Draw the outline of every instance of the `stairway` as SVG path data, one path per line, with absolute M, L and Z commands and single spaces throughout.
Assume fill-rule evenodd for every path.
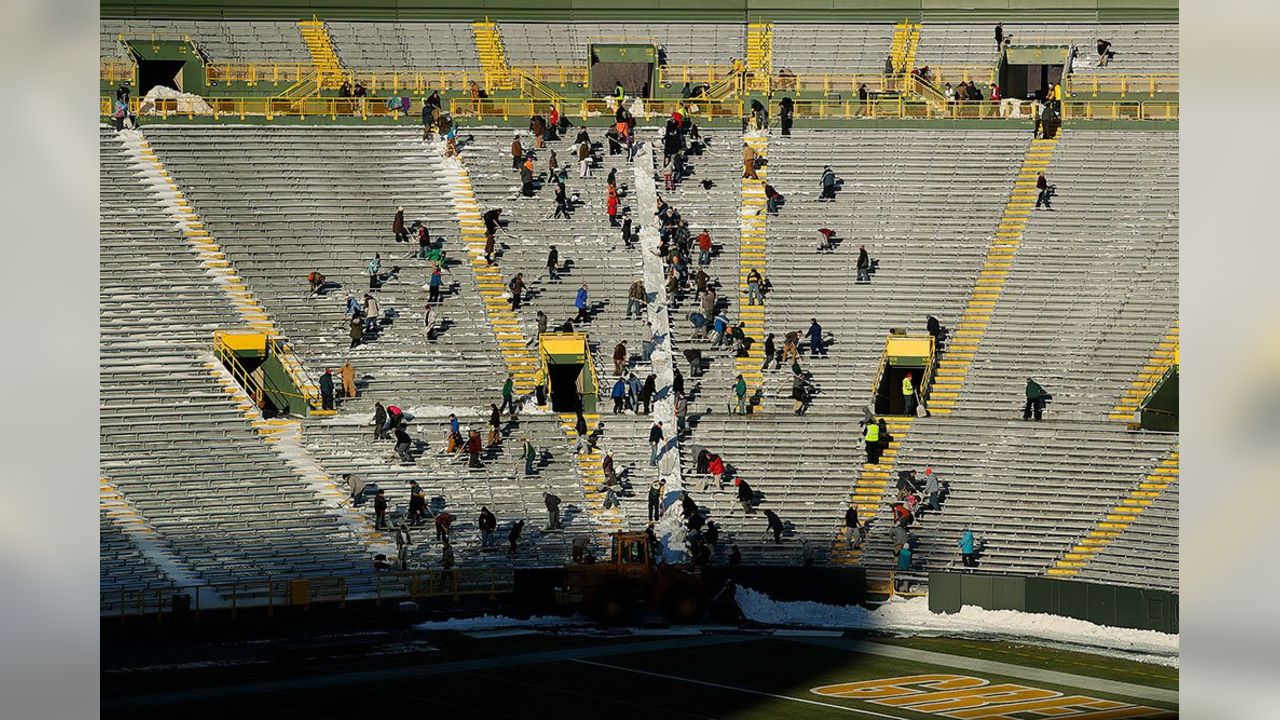
M 1046 570 L 1046 574 L 1055 577 L 1071 577 L 1080 572 L 1090 560 L 1122 533 L 1161 493 L 1179 479 L 1179 453 L 1175 450 L 1157 464 L 1146 477 L 1119 503 L 1108 511 L 1102 520 L 1051 566 Z
M 750 92 L 769 92 L 772 73 L 773 41 L 773 23 L 753 23 L 748 25 L 746 64 L 748 75 L 745 88 Z
M 472 23 L 472 28 L 485 82 L 486 89 L 490 91 L 498 89 L 511 89 L 513 85 L 513 75 L 506 59 L 502 39 L 497 24 L 486 19 Z
M 515 390 L 519 395 L 533 392 L 539 362 L 536 351 L 529 347 L 518 318 L 503 294 L 506 290 L 506 282 L 499 261 L 489 264 L 483 255 L 486 243 L 484 224 L 465 163 L 445 160 L 449 181 L 448 189 L 459 224 L 461 238 L 467 249 L 467 262 L 471 267 L 487 318 L 498 341 L 499 348 L 508 371 L 513 377 Z M 440 152 L 438 148 L 426 152 Z
M 624 530 L 624 517 L 620 504 L 607 510 L 603 509 L 605 494 L 605 478 L 602 468 L 604 453 L 597 448 L 576 455 L 576 464 L 584 498 L 588 505 L 587 512 L 597 527 L 596 540 L 600 547 L 609 547 L 610 543 L 609 537 L 614 531 Z M 571 442 L 576 442 L 576 415 L 572 413 L 560 413 L 560 426 Z M 584 414 L 589 434 L 594 432 L 601 421 L 601 415 L 594 413 Z M 621 493 L 617 492 L 618 498 L 621 502 Z
M 893 439 L 883 451 L 879 463 L 864 463 L 854 486 L 850 503 L 857 506 L 859 522 L 865 523 L 875 517 L 883 505 L 886 492 L 894 485 L 891 480 L 895 458 L 915 419 L 908 417 L 885 418 L 888 430 Z M 848 548 L 846 536 L 847 529 L 842 524 L 838 534 L 832 544 L 830 558 L 832 563 L 838 565 L 858 564 L 863 554 L 863 548 L 854 549 Z M 882 518 L 873 527 L 872 532 L 883 531 L 888 523 Z
M 762 277 L 768 278 L 766 262 L 767 218 L 764 185 L 768 177 L 768 166 L 756 169 L 759 180 L 743 178 L 741 182 L 739 266 L 738 284 L 738 321 L 746 336 L 754 339 L 748 357 L 735 358 L 736 374 L 741 374 L 746 382 L 748 402 L 753 405 L 752 412 L 761 411 L 764 378 L 762 370 L 765 317 L 764 304 L 748 305 L 747 278 L 752 269 L 758 270 Z M 759 158 L 767 158 L 768 138 L 764 135 L 746 135 L 743 140 L 753 148 Z M 731 403 L 736 404 L 736 398 L 731 397 Z
M 312 20 L 299 22 L 298 27 L 311 57 L 315 72 L 315 79 L 318 89 L 338 89 L 346 77 L 331 37 L 323 21 L 313 18 Z
M 894 69 L 894 74 L 901 79 L 902 88 L 907 89 L 907 82 L 914 64 L 920 38 L 921 25 L 917 23 L 912 23 L 904 21 L 895 25 L 890 52 Z
M 1179 352 L 1179 327 L 1175 323 L 1157 345 L 1150 357 L 1133 382 L 1108 416 L 1111 420 L 1132 421 L 1137 408 L 1169 369 L 1178 362 Z
M 989 247 L 973 291 L 957 326 L 952 328 L 945 350 L 938 363 L 929 397 L 929 409 L 933 414 L 946 415 L 954 410 L 966 377 L 1002 292 L 1028 220 L 1032 212 L 1037 191 L 1035 186 L 1037 174 L 1046 170 L 1058 141 L 1054 139 L 1033 139 L 1024 155 L 1024 159 L 1002 217 Z
M 178 187 L 143 135 L 137 131 L 124 139 L 126 151 L 142 167 L 146 168 L 152 192 L 173 218 L 207 273 L 212 276 L 230 299 L 232 304 L 249 328 L 266 334 L 272 344 L 272 353 L 276 354 L 296 386 L 303 394 L 312 414 L 333 415 L 334 411 L 323 411 L 318 384 L 310 376 L 302 363 L 285 343 L 280 342 L 281 332 L 267 314 L 258 299 L 252 294 L 198 214 Z

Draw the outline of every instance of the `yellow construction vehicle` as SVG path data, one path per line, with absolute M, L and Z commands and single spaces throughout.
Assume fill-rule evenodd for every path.
M 608 560 L 569 565 L 566 569 L 564 585 L 556 588 L 555 596 L 558 606 L 575 609 L 610 624 L 625 622 L 641 606 L 659 610 L 673 622 L 680 623 L 697 622 L 702 616 L 708 604 L 708 590 L 703 577 L 690 571 L 687 567 L 656 563 L 647 535 L 643 532 L 619 532 L 612 534 L 611 555 Z

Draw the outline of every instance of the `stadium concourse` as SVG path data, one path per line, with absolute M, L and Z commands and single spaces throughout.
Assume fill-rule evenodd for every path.
M 969 569 L 1020 577 L 1069 577 L 1138 588 L 1177 590 L 1178 434 L 1133 428 L 1134 411 L 1177 359 L 1177 124 L 1147 117 L 1176 90 L 1177 26 L 1159 23 L 1006 23 L 1009 38 L 1063 46 L 1058 89 L 1035 103 L 1039 117 L 1063 119 L 1056 133 L 993 97 L 999 57 L 991 23 L 839 24 L 768 23 L 730 23 L 334 22 L 102 19 L 103 73 L 132 58 L 130 40 L 184 36 L 210 65 L 316 67 L 312 99 L 341 98 L 329 77 L 368 82 L 378 101 L 403 96 L 410 112 L 367 120 L 324 110 L 300 120 L 283 94 L 275 112 L 202 118 L 141 113 L 134 96 L 101 128 L 102 614 L 165 610 L 179 588 L 205 608 L 274 602 L 291 579 L 330 583 L 345 599 L 409 595 L 443 569 L 484 592 L 510 585 L 512 570 L 607 558 L 613 531 L 646 531 L 653 517 L 667 556 L 704 564 L 859 566 L 901 591 L 922 591 L 931 572 Z M 653 94 L 581 116 L 570 79 L 533 101 L 521 97 L 520 67 L 558 68 L 572 78 L 590 43 L 623 41 L 656 44 L 668 77 Z M 259 333 L 306 407 L 278 416 L 263 381 L 227 359 L 226 331 Z M 856 105 L 828 97 L 833 75 L 887 94 L 918 77 L 921 96 L 946 92 L 924 119 L 880 118 L 875 98 Z M 556 386 L 547 332 L 586 333 L 581 423 Z M 715 117 L 681 94 L 681 79 L 703 67 L 713 83 L 738 82 L 743 116 Z M 881 370 L 893 337 L 927 337 L 930 350 L 913 387 Z M 532 108 L 537 118 L 467 110 L 479 79 L 493 107 Z M 377 92 L 379 72 L 428 78 L 414 89 Z M 1101 102 L 1128 113 L 1135 92 L 1153 100 L 1126 121 L 1105 122 Z M 263 96 L 262 88 L 225 82 L 221 93 Z M 817 118 L 820 102 L 843 103 L 844 117 Z M 963 77 L 977 80 L 967 102 L 954 98 Z

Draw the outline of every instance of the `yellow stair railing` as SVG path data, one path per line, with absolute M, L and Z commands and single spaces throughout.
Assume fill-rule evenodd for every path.
M 1110 509 L 1104 517 L 1071 548 L 1045 570 L 1047 575 L 1058 577 L 1068 577 L 1076 575 L 1092 559 L 1123 532 L 1161 493 L 1179 479 L 1179 453 L 1175 450 L 1157 464 L 1143 480 L 1119 503 Z
M 897 89 L 906 90 L 911 89 L 909 82 L 920 38 L 921 25 L 917 23 L 911 23 L 905 20 L 895 25 L 891 43 L 890 56 L 892 63 L 892 72 L 886 73 L 896 81 Z
M 500 32 L 497 24 L 487 19 L 472 23 L 473 34 L 485 81 L 485 85 L 488 90 L 503 89 L 513 89 L 513 76 L 506 59 Z
M 938 362 L 931 397 L 930 412 L 935 415 L 952 414 L 958 401 L 969 370 L 994 313 L 1013 265 L 1013 261 L 1032 213 L 1037 194 L 1036 185 L 1037 175 L 1047 169 L 1058 142 L 1056 137 L 1051 139 L 1033 139 L 1026 152 L 1007 204 L 990 244 L 973 289 L 959 323 L 948 342 L 946 351 Z
M 740 182 L 738 300 L 739 315 L 738 322 L 746 336 L 753 340 L 747 356 L 735 359 L 735 373 L 742 375 L 747 387 L 747 398 L 753 412 L 759 412 L 763 404 L 763 392 L 764 378 L 762 370 L 766 315 L 764 301 L 757 305 L 748 304 L 749 295 L 747 279 L 752 270 L 757 270 L 763 278 L 768 276 L 767 259 L 767 202 L 764 185 L 768 178 L 768 166 L 757 168 L 757 179 L 742 178 Z M 743 139 L 754 151 L 757 157 L 768 159 L 768 137 L 763 135 L 748 135 Z
M 916 418 L 904 417 L 885 417 L 886 426 L 893 439 L 882 451 L 878 463 L 864 463 L 852 490 L 850 503 L 856 507 L 860 523 L 865 523 L 874 517 L 884 502 L 884 497 L 891 484 L 891 477 L 897 455 Z M 842 526 L 832 543 L 830 557 L 832 564 L 843 565 L 859 564 L 863 549 L 851 547 L 847 528 Z
M 746 63 L 747 75 L 746 87 L 748 91 L 769 93 L 772 75 L 773 23 L 753 23 L 748 26 Z
M 312 20 L 299 21 L 298 27 L 312 60 L 319 89 L 336 89 L 340 87 L 345 74 L 331 37 L 324 22 L 313 16 Z
M 1179 328 L 1176 322 L 1156 346 L 1148 360 L 1108 416 L 1110 420 L 1132 421 L 1139 406 L 1156 385 L 1179 359 Z

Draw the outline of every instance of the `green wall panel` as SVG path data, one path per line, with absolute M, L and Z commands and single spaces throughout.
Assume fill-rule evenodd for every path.
M 1011 576 L 992 576 L 992 604 L 989 609 L 1002 610 L 1025 610 L 1026 604 L 1026 582 L 1024 578 Z
M 929 574 L 929 607 L 932 612 L 952 613 L 967 605 L 996 610 L 1007 609 L 1064 616 L 1085 620 L 1101 625 L 1153 630 L 1170 633 L 1178 633 L 1178 595 L 1170 591 L 1048 578 L 961 572 L 934 572 Z
M 1087 620 L 1099 625 L 1115 626 L 1117 624 L 1116 617 L 1116 594 L 1114 586 L 1087 584 L 1085 588 L 1088 606 Z
M 1082 583 L 1059 582 L 1055 583 L 1056 605 L 1056 614 L 1084 620 L 1088 620 L 1088 590 Z
M 1115 587 L 1114 598 L 1116 604 L 1114 624 L 1121 627 L 1150 628 L 1143 591 L 1139 588 L 1125 587 Z
M 928 595 L 929 608 L 934 613 L 954 613 L 959 611 L 961 607 L 961 583 L 962 575 L 958 573 L 947 573 L 935 572 L 929 574 Z

